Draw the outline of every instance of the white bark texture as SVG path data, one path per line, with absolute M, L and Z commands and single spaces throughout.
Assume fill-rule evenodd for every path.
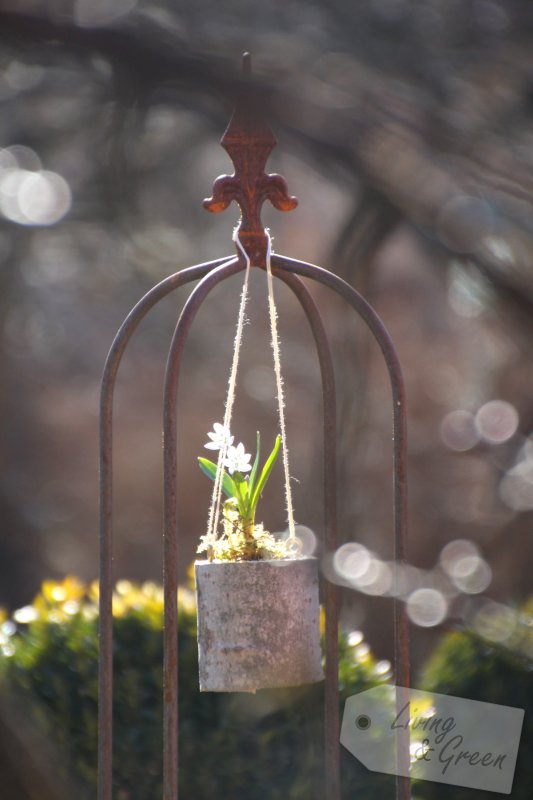
M 319 608 L 317 559 L 308 558 L 234 562 L 195 562 L 198 613 L 199 674 L 201 691 L 255 691 L 259 689 L 298 685 L 320 681 L 323 677 L 319 631 Z

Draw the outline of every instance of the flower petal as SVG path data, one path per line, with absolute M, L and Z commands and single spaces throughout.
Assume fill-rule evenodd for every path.
M 208 437 L 211 441 L 204 445 L 205 448 L 215 450 L 219 450 L 226 446 L 231 445 L 234 438 L 231 434 L 229 428 L 220 423 L 216 422 L 213 426 L 214 431 L 207 433 Z

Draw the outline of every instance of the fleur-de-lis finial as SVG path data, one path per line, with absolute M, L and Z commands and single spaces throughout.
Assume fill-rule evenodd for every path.
M 218 213 L 224 210 L 234 201 L 241 207 L 241 217 L 238 228 L 239 239 L 253 265 L 265 268 L 268 237 L 261 221 L 261 207 L 267 199 L 280 211 L 291 211 L 297 206 L 297 199 L 289 195 L 286 182 L 281 175 L 265 173 L 266 162 L 276 143 L 276 139 L 249 96 L 239 102 L 221 142 L 233 162 L 235 169 L 234 175 L 221 175 L 214 181 L 212 197 L 203 201 L 204 206 L 209 212 Z M 243 71 L 246 76 L 251 74 L 251 61 L 249 53 L 243 55 Z

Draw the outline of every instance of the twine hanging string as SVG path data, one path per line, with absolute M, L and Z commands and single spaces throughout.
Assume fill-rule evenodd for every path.
M 289 537 L 291 541 L 295 541 L 295 527 L 289 466 L 289 458 L 286 433 L 284 397 L 279 336 L 277 322 L 277 309 L 275 303 L 271 265 L 271 238 L 267 230 L 268 241 L 267 246 L 266 264 L 269 316 L 275 375 L 284 477 L 286 506 Z M 233 408 L 235 399 L 237 375 L 244 328 L 251 262 L 239 239 L 236 229 L 232 238 L 246 260 L 245 274 L 239 308 L 231 370 L 229 379 L 223 424 L 226 430 L 230 430 Z M 208 522 L 208 534 L 210 539 L 215 539 L 219 523 L 224 465 L 227 456 L 228 446 L 227 438 L 225 437 L 220 449 Z
M 251 261 L 241 244 L 238 237 L 237 227 L 233 233 L 233 238 L 246 259 L 245 275 L 241 295 L 238 315 L 231 370 L 230 372 L 223 424 L 225 429 L 229 431 L 231 426 L 232 414 L 235 398 L 237 374 L 243 335 L 246 305 L 248 297 L 248 290 Z M 217 469 L 213 489 L 208 521 L 208 535 L 209 539 L 215 539 L 219 522 L 222 491 L 222 484 L 224 472 L 224 463 L 227 457 L 228 445 L 227 437 L 224 437 L 217 463 Z M 211 558 L 211 552 L 207 553 Z
M 268 240 L 266 262 L 269 313 L 271 334 L 271 343 L 273 354 L 277 394 L 279 423 L 280 429 L 285 489 L 286 506 L 289 536 L 290 540 L 294 542 L 295 538 L 295 527 L 290 480 L 289 460 L 286 433 L 283 382 L 281 371 L 281 359 L 277 320 L 277 309 L 275 304 L 271 264 L 271 237 L 267 230 Z

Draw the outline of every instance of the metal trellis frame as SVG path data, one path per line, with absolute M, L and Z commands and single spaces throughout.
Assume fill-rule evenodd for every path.
M 117 375 L 125 350 L 140 322 L 159 301 L 183 285 L 197 281 L 179 317 L 169 350 L 164 384 L 164 707 L 164 800 L 178 800 L 178 689 L 177 580 L 178 547 L 177 490 L 177 398 L 183 349 L 198 309 L 215 286 L 246 267 L 246 260 L 240 252 L 238 256 L 222 258 L 182 270 L 161 281 L 136 304 L 121 326 L 112 345 L 103 372 L 100 407 L 100 623 L 98 782 L 98 800 L 112 800 L 112 764 L 113 636 L 112 609 L 113 577 L 112 566 L 113 548 L 112 506 L 113 502 L 113 400 Z M 303 279 L 319 282 L 343 298 L 367 325 L 381 349 L 390 378 L 392 397 L 394 516 L 394 555 L 397 568 L 404 562 L 407 525 L 406 438 L 406 410 L 404 385 L 399 360 L 390 336 L 376 312 L 355 289 L 327 269 L 273 253 L 271 260 L 272 274 L 288 286 L 303 309 L 313 335 L 320 368 L 323 395 L 325 552 L 331 554 L 337 549 L 336 456 L 336 413 L 334 372 L 330 350 L 320 313 Z M 242 209 L 238 235 L 253 267 L 266 269 L 268 238 L 261 221 L 261 207 L 268 198 L 277 209 L 288 212 L 296 206 L 297 199 L 289 196 L 282 176 L 265 174 L 266 161 L 276 141 L 249 97 L 238 105 L 222 141 L 236 168 L 233 176 L 221 176 L 214 182 L 213 197 L 203 203 L 210 212 L 222 212 L 234 199 Z M 340 800 L 340 767 L 338 665 L 338 587 L 324 577 L 323 598 L 325 613 L 325 768 L 324 799 Z M 408 623 L 403 602 L 394 597 L 394 661 L 396 684 L 409 687 Z M 409 800 L 410 778 L 396 778 L 396 800 Z M 245 72 L 249 72 L 249 57 L 244 57 Z

